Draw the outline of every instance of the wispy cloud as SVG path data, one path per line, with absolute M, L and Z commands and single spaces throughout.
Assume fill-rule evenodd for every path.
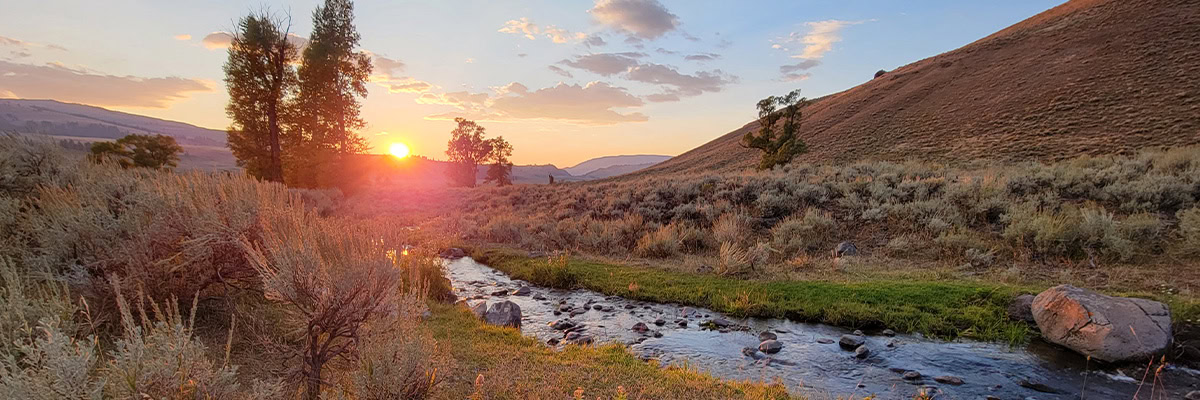
M 183 41 L 187 41 L 192 39 L 192 36 L 189 34 L 179 34 L 172 37 L 176 40 Z
M 635 108 L 644 105 L 644 101 L 621 88 L 602 82 L 593 82 L 583 85 L 560 83 L 554 86 L 536 90 L 531 90 L 517 81 L 501 87 L 493 88 L 493 93 L 454 92 L 450 93 L 426 93 L 417 99 L 417 103 L 452 106 L 459 110 L 427 116 L 427 119 L 443 120 L 461 116 L 484 121 L 555 120 L 584 125 L 610 125 L 619 123 L 648 121 L 648 117 L 642 113 L 617 111 L 623 108 Z
M 535 40 L 540 36 L 544 36 L 549 39 L 554 43 L 567 43 L 573 40 L 582 41 L 590 45 L 594 44 L 586 33 L 578 32 L 572 32 L 566 29 L 551 25 L 547 25 L 544 29 L 525 16 L 517 20 L 510 20 L 506 22 L 504 26 L 499 29 L 498 32 L 520 35 L 530 40 Z M 603 45 L 603 40 L 597 38 L 599 45 Z
M 809 21 L 804 24 L 807 29 L 803 32 L 792 32 L 787 37 L 776 39 L 771 48 L 791 53 L 793 45 L 801 46 L 800 52 L 789 57 L 803 60 L 795 64 L 780 66 L 781 80 L 793 82 L 810 78 L 812 73 L 804 72 L 821 64 L 820 60 L 826 54 L 834 49 L 834 44 L 842 41 L 841 32 L 845 27 L 864 23 L 874 20 L 847 21 L 842 20 Z
M 59 63 L 49 63 L 42 65 L 24 64 L 0 61 L 0 86 L 15 96 L 25 98 L 46 98 L 105 106 L 121 106 L 155 108 L 165 108 L 175 101 L 185 98 L 192 92 L 208 92 L 213 90 L 208 83 L 199 80 L 176 77 L 150 78 L 127 76 L 107 75 L 79 67 L 69 67 Z
M 616 76 L 630 81 L 656 85 L 663 89 L 663 93 L 646 96 L 651 102 L 678 101 L 683 97 L 696 96 L 708 92 L 719 92 L 726 86 L 738 81 L 737 77 L 727 74 L 720 70 L 702 71 L 691 74 L 679 72 L 675 67 L 639 60 L 649 55 L 639 52 L 628 52 L 624 53 L 603 53 L 578 56 L 573 59 L 563 60 L 560 64 L 608 77 Z M 716 54 L 704 54 L 709 59 L 715 59 Z

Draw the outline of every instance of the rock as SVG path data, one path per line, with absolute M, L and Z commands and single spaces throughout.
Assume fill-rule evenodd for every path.
M 596 304 L 592 306 L 592 309 L 597 310 L 602 310 L 603 308 L 603 306 L 599 304 Z
M 864 336 L 864 335 L 863 331 L 859 330 L 854 330 L 852 334 L 858 336 Z
M 777 353 L 782 350 L 783 344 L 776 340 L 772 339 L 768 339 L 760 343 L 759 348 L 763 353 L 769 354 L 773 354 Z
M 1197 391 L 1192 391 L 1186 394 L 1185 399 L 1188 400 L 1200 400 L 1200 390 L 1195 390 Z
M 660 318 L 654 321 L 654 324 L 658 326 L 662 326 L 666 324 L 666 321 Z
M 479 319 L 484 319 L 487 309 L 487 304 L 484 300 L 475 304 L 470 307 L 471 312 Z
M 758 349 L 751 347 L 745 347 L 742 349 L 742 353 L 747 356 L 756 359 L 761 358 L 761 356 L 758 352 Z
M 1063 394 L 1067 393 L 1060 390 L 1042 383 L 1030 381 L 1025 379 L 1023 379 L 1018 382 L 1019 386 L 1027 388 L 1036 391 L 1044 393 L 1057 394 Z
M 558 310 L 564 312 L 569 312 L 571 311 L 573 307 L 571 305 L 567 304 L 563 304 L 559 305 Z
M 564 337 L 564 339 L 568 341 L 572 341 L 578 339 L 582 334 L 578 332 L 567 332 Z
M 449 248 L 443 250 L 439 252 L 439 256 L 443 258 L 452 259 L 464 258 L 466 254 L 464 250 L 460 248 Z
M 855 357 L 861 359 L 866 359 L 869 355 L 870 351 L 865 345 L 861 345 L 856 348 L 854 352 L 855 352 Z
M 654 331 L 652 335 L 652 336 L 656 338 L 660 338 L 664 336 L 663 335 L 660 331 Z
M 1068 285 L 1061 285 L 1049 289 L 1036 296 L 1032 305 L 1033 316 L 1045 339 L 1096 359 L 1112 363 L 1128 361 L 1143 361 L 1166 350 L 1172 342 L 1170 311 L 1165 304 L 1150 300 L 1109 296 Z
M 933 378 L 936 382 L 944 384 L 955 385 L 963 385 L 964 381 L 961 378 L 953 376 L 938 376 Z
M 922 375 L 922 374 L 916 371 L 907 371 L 902 375 L 903 379 L 908 380 L 917 380 L 921 379 Z
M 544 296 L 540 294 L 535 294 L 533 297 L 534 300 L 545 300 L 548 299 Z
M 553 346 L 559 344 L 560 340 L 561 339 L 555 338 L 549 338 L 546 343 L 549 345 Z
M 426 310 L 422 312 L 421 316 L 421 320 L 427 320 L 431 318 L 433 316 L 432 315 L 431 311 L 427 310 Z
M 845 241 L 838 244 L 833 253 L 834 258 L 845 256 L 852 256 L 857 255 L 858 251 L 857 247 L 853 243 L 848 241 Z
M 716 318 L 709 321 L 709 325 L 710 324 L 718 328 L 725 328 L 729 327 L 733 325 L 733 323 L 725 319 L 721 318 Z
M 496 290 L 489 293 L 492 296 L 498 296 L 496 297 L 502 296 L 506 296 L 508 295 L 508 291 L 504 289 L 498 289 L 500 290 Z
M 893 337 L 897 334 L 892 330 L 890 329 L 886 329 L 882 331 L 882 335 L 889 337 Z
M 624 309 L 630 310 L 635 308 L 636 306 L 632 304 L 626 304 L 624 307 Z
M 1029 294 L 1025 294 L 1016 297 L 1007 307 L 1007 314 L 1010 319 L 1018 321 L 1023 321 L 1029 323 L 1037 323 L 1033 317 L 1032 306 L 1035 296 Z
M 844 348 L 850 349 L 854 349 L 864 345 L 865 343 L 865 338 L 860 335 L 854 335 L 849 334 L 841 336 L 838 344 Z
M 834 341 L 832 339 L 824 338 L 819 338 L 815 341 L 818 343 L 823 344 L 832 344 Z
M 886 347 L 892 348 L 896 347 L 897 343 L 897 341 L 895 340 L 891 340 L 887 342 Z
M 645 323 L 639 322 L 632 327 L 633 332 L 634 331 L 640 333 L 645 333 L 650 330 L 649 329 L 648 327 Z
M 777 335 L 773 333 L 768 331 L 764 331 L 759 334 L 759 340 L 764 342 L 770 340 L 776 340 L 778 339 Z
M 496 303 L 488 307 L 484 320 L 489 324 L 493 325 L 520 328 L 522 317 L 521 309 L 518 305 L 510 301 L 505 301 Z
M 575 322 L 569 319 L 561 319 L 550 323 L 550 328 L 557 330 L 564 330 L 576 327 L 577 325 Z
M 678 322 L 677 320 L 677 325 L 682 328 L 686 328 L 688 325 L 688 321 L 686 320 L 679 320 Z
M 523 286 L 511 292 L 510 294 L 516 296 L 526 296 L 530 294 L 531 293 L 531 289 L 527 286 Z

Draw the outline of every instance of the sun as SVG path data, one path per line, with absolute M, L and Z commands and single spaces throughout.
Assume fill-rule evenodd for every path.
M 395 157 L 401 159 L 405 158 L 410 155 L 410 149 L 406 144 L 397 142 L 392 144 L 389 148 L 389 153 Z

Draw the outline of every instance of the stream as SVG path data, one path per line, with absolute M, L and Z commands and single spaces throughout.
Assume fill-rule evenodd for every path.
M 483 300 L 491 303 L 508 300 L 520 306 L 522 313 L 522 333 L 545 342 L 563 338 L 565 333 L 550 326 L 553 322 L 568 319 L 585 327 L 580 333 L 592 337 L 596 343 L 622 342 L 643 359 L 657 359 L 664 365 L 687 365 L 724 379 L 763 381 L 781 380 L 793 393 L 819 398 L 864 397 L 874 394 L 877 399 L 909 399 L 922 390 L 938 399 L 1077 399 L 1127 399 L 1176 399 L 1182 399 L 1189 391 L 1200 390 L 1200 371 L 1170 365 L 1154 381 L 1154 370 L 1142 385 L 1146 365 L 1103 370 L 1071 351 L 1036 339 L 1023 346 L 965 340 L 943 341 L 907 334 L 887 336 L 880 332 L 866 332 L 863 337 L 870 352 L 866 358 L 857 358 L 854 351 L 839 347 L 838 338 L 854 330 L 819 324 L 793 322 L 783 319 L 736 318 L 700 308 L 632 300 L 585 290 L 564 290 L 536 287 L 466 257 L 446 261 L 447 274 L 459 297 L 473 305 Z M 776 354 L 743 355 L 743 347 L 757 348 L 760 332 L 773 332 L 784 347 Z M 703 322 L 722 319 L 735 324 L 728 329 L 714 330 L 701 327 Z M 939 382 L 935 377 L 961 378 L 961 384 Z M 529 292 L 523 295 L 500 294 L 528 286 Z M 638 322 L 650 329 L 643 333 L 633 330 Z M 562 312 L 564 304 L 576 312 Z

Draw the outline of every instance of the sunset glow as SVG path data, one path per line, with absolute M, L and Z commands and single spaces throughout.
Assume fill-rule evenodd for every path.
M 398 142 L 392 144 L 389 148 L 389 153 L 395 157 L 401 159 L 405 158 L 410 155 L 410 150 L 408 146 L 403 143 Z

